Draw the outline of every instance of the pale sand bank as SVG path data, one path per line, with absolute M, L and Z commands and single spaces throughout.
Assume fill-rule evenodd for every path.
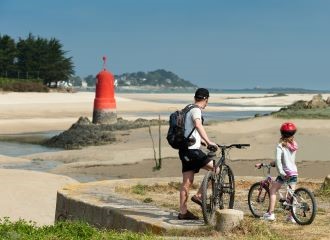
M 57 190 L 65 185 L 72 183 L 76 183 L 76 181 L 68 177 L 52 174 L 39 172 L 20 170 L 16 170 L 0 169 L 0 185 L 1 189 L 0 198 L 0 218 L 6 217 L 10 217 L 11 220 L 16 221 L 21 218 L 30 221 L 30 220 L 35 222 L 39 225 L 49 225 L 54 224 L 56 200 L 56 194 Z

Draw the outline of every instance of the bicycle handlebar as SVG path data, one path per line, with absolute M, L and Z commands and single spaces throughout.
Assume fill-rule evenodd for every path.
M 216 147 L 215 145 L 211 145 L 207 146 L 208 147 L 206 148 L 212 152 L 216 152 L 218 147 L 223 150 L 229 149 L 234 147 L 240 149 L 247 147 L 251 146 L 249 145 L 251 144 L 236 144 L 226 145 L 222 145 L 216 144 Z
M 273 166 L 271 164 L 261 163 L 260 168 L 259 169 L 263 167 L 264 168 L 271 169 Z
M 225 145 L 221 145 L 217 144 L 218 147 L 222 149 L 229 149 L 234 147 L 240 149 L 247 147 L 250 147 L 250 144 L 237 144 Z

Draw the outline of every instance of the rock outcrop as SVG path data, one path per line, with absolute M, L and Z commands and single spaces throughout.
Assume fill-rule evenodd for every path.
M 313 96 L 312 100 L 307 103 L 307 108 L 313 109 L 318 108 L 324 108 L 328 107 L 328 106 L 327 102 L 323 99 L 321 94 L 319 94 L 314 96 Z
M 140 118 L 134 121 L 130 121 L 119 118 L 117 119 L 117 123 L 113 124 L 94 124 L 86 117 L 80 117 L 77 122 L 72 125 L 69 129 L 63 132 L 58 135 L 53 137 L 43 144 L 49 147 L 54 147 L 68 149 L 80 149 L 85 146 L 96 145 L 108 144 L 116 141 L 114 131 L 119 130 L 126 130 L 130 129 L 146 127 L 159 124 L 159 120 L 148 120 Z M 162 120 L 161 123 L 163 125 L 169 122 Z

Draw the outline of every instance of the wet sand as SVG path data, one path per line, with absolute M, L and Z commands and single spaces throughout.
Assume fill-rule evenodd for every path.
M 153 159 L 144 160 L 140 162 L 132 164 L 116 165 L 107 165 L 81 166 L 73 168 L 68 168 L 58 171 L 60 173 L 68 176 L 82 182 L 102 180 L 107 180 L 117 178 L 123 179 L 130 178 L 147 178 L 170 177 L 181 177 L 181 161 L 177 158 L 166 158 L 162 160 L 162 166 L 160 170 L 155 170 L 153 169 L 156 165 Z M 297 163 L 299 171 L 299 178 L 310 179 L 318 179 L 322 180 L 329 174 L 330 166 L 330 161 L 304 161 Z M 269 161 L 260 159 L 258 160 L 241 160 L 227 161 L 227 163 L 232 169 L 236 177 L 237 176 L 256 176 L 263 177 L 267 175 L 266 171 L 255 169 L 254 166 L 256 163 L 263 162 L 267 163 Z M 271 174 L 273 177 L 277 176 L 276 169 L 273 167 Z M 203 175 L 207 172 L 202 169 L 197 175 Z M 57 172 L 57 170 L 52 171 Z

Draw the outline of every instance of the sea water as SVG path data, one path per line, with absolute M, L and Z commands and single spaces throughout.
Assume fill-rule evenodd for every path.
M 60 133 L 59 131 L 48 131 L 44 132 L 30 133 L 19 134 L 15 134 L 5 135 L 13 139 L 17 139 L 17 141 L 0 141 L 0 155 L 3 155 L 15 157 L 32 154 L 46 152 L 52 152 L 61 150 L 62 149 L 48 147 L 38 144 L 23 143 L 18 140 L 22 137 L 27 138 L 32 137 L 30 138 L 35 138 L 37 137 L 43 139 L 47 139 L 52 137 Z
M 0 155 L 4 155 L 9 156 L 16 157 L 24 155 L 28 155 L 37 153 L 58 151 L 60 149 L 46 147 L 41 145 L 35 144 L 29 144 L 25 143 L 13 142 L 0 141 Z

